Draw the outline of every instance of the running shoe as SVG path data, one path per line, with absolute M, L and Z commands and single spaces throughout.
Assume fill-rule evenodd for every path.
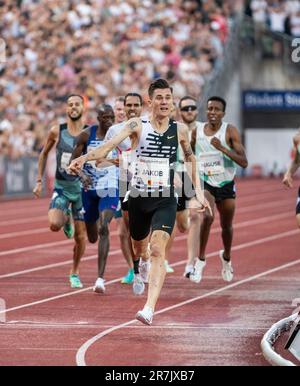
M 206 264 L 206 262 L 199 259 L 197 259 L 197 261 L 194 267 L 194 269 L 192 273 L 190 273 L 190 280 L 195 283 L 200 283 L 200 282 L 202 278 L 203 270 Z
M 151 307 L 146 306 L 142 309 L 144 310 L 138 311 L 138 313 L 136 315 L 136 319 L 143 323 L 147 325 L 151 325 L 152 324 L 153 316 L 154 313 Z
M 126 276 L 123 277 L 121 281 L 122 284 L 132 284 L 132 283 L 134 279 L 134 271 L 133 269 L 129 269 Z
M 173 273 L 174 271 L 174 269 L 169 265 L 168 260 L 166 260 L 164 261 L 166 272 L 169 273 Z
M 133 293 L 136 295 L 141 295 L 143 293 L 145 289 L 145 285 L 140 275 L 141 274 L 134 274 L 133 285 Z
M 71 286 L 71 288 L 83 288 L 83 284 L 82 283 L 80 280 L 79 275 L 73 274 L 72 273 L 69 277 L 70 282 Z
M 145 261 L 141 259 L 140 258 L 139 266 L 139 270 L 140 276 L 142 279 L 144 283 L 148 283 L 148 278 L 151 265 L 149 259 Z
M 63 228 L 65 234 L 68 239 L 72 239 L 74 236 L 74 228 L 72 224 L 72 216 L 71 209 L 67 209 L 66 214 L 68 217 L 68 219 Z
M 228 261 L 224 259 L 224 250 L 222 250 L 219 252 L 219 256 L 221 260 L 222 264 L 222 274 L 223 280 L 229 282 L 233 280 L 233 269 L 231 263 L 231 261 Z
M 104 293 L 105 291 L 105 287 L 104 283 L 105 281 L 104 279 L 99 277 L 96 281 L 94 287 L 93 286 L 93 291 L 97 293 Z
M 184 277 L 189 278 L 190 278 L 190 276 L 193 272 L 194 268 L 192 264 L 187 264 L 185 268 L 185 270 L 183 274 Z

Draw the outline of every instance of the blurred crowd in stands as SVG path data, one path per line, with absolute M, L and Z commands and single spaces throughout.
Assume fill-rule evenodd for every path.
M 255 23 L 265 27 L 269 27 L 272 32 L 284 33 L 293 37 L 300 37 L 300 0 L 247 0 L 246 5 L 246 14 L 252 17 Z
M 68 94 L 76 92 L 84 96 L 88 107 L 87 122 L 95 120 L 94 110 L 98 104 L 104 102 L 112 104 L 116 97 L 134 91 L 146 95 L 146 87 L 153 78 L 162 77 L 168 79 L 174 88 L 175 100 L 187 94 L 200 98 L 204 84 L 222 57 L 229 29 L 242 0 L 18 0 L 14 1 L 0 0 L 0 37 L 6 42 L 6 63 L 0 63 L 0 153 L 15 158 L 25 155 L 38 154 L 49 129 L 54 123 L 61 122 L 65 119 L 65 101 Z

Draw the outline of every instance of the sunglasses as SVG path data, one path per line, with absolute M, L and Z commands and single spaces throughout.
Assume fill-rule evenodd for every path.
M 195 111 L 197 108 L 197 106 L 191 105 L 190 106 L 186 106 L 181 108 L 180 110 L 186 112 Z

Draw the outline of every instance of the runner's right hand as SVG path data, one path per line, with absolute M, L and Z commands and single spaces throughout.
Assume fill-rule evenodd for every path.
M 35 198 L 39 198 L 42 192 L 42 182 L 37 182 L 34 189 L 33 188 L 33 193 L 35 197 Z
M 284 176 L 283 180 L 282 181 L 283 184 L 290 188 L 294 187 L 293 186 L 293 179 L 291 175 L 289 174 L 291 173 L 286 173 Z
M 81 170 L 85 162 L 85 158 L 84 155 L 73 160 L 68 167 L 68 171 L 70 174 L 77 175 Z

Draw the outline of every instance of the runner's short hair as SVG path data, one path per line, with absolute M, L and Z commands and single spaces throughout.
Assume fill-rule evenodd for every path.
M 124 98 L 124 106 L 126 103 L 126 99 L 131 96 L 134 97 L 138 97 L 140 101 L 140 104 L 143 105 L 143 103 L 142 96 L 140 94 L 133 92 L 129 92 L 131 93 L 127 93 Z
M 108 110 L 112 110 L 113 112 L 113 110 L 112 106 L 108 104 L 103 103 L 101 104 L 98 106 L 97 105 L 97 110 L 96 108 L 98 115 L 100 112 L 104 112 Z
M 210 97 L 207 101 L 207 105 L 210 101 L 215 101 L 220 102 L 223 106 L 223 112 L 225 112 L 226 108 L 226 101 L 222 98 L 218 96 L 214 96 Z
M 195 98 L 191 96 L 187 95 L 183 97 L 182 97 L 179 102 L 179 108 L 181 108 L 181 105 L 184 100 L 193 100 L 196 104 L 197 102 L 196 98 Z
M 120 96 L 116 98 L 114 102 L 114 103 L 119 102 L 123 102 L 124 104 L 125 100 L 125 97 L 124 96 Z
M 173 93 L 173 89 L 172 88 L 167 81 L 167 80 L 160 78 L 155 80 L 150 84 L 150 85 L 148 89 L 148 94 L 151 99 L 153 95 L 155 90 L 158 89 L 170 89 L 171 91 L 171 93 Z
M 84 101 L 84 97 L 83 99 L 82 95 L 78 94 L 72 94 L 68 95 L 68 96 L 66 100 L 67 101 L 72 97 L 79 97 L 82 101 L 83 103 Z

